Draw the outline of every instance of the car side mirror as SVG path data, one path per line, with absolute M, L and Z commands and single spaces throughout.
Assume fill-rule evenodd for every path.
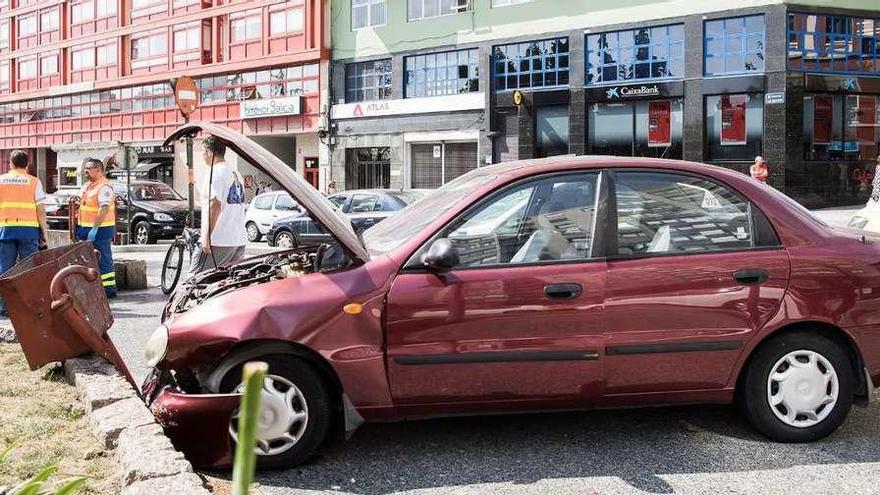
M 459 257 L 456 249 L 451 241 L 445 238 L 441 238 L 433 242 L 426 253 L 422 257 L 422 264 L 430 270 L 439 273 L 447 272 L 451 270 L 459 264 Z

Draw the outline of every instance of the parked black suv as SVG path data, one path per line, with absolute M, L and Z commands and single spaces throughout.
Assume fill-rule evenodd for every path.
M 132 208 L 132 223 L 131 242 L 138 244 L 148 244 L 155 243 L 157 239 L 173 238 L 182 233 L 183 229 L 188 223 L 188 201 L 166 184 L 158 181 L 137 180 L 131 182 Z M 47 218 L 50 229 L 66 230 L 68 226 L 68 201 L 72 193 L 55 193 L 47 198 L 46 204 Z M 127 195 L 126 182 L 112 182 L 117 202 L 117 232 L 127 232 Z M 197 228 L 200 224 L 200 211 L 196 210 L 195 215 Z

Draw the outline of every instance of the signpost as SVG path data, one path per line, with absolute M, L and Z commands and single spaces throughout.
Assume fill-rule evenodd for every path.
M 184 76 L 179 78 L 171 80 L 171 85 L 174 92 L 174 99 L 186 123 L 189 123 L 189 118 L 191 114 L 195 112 L 199 105 L 200 101 L 200 92 L 194 81 L 188 77 Z M 193 162 L 193 142 L 191 136 L 186 136 L 186 155 L 188 175 L 188 197 L 189 227 L 195 228 L 194 207 L 194 185 Z
M 139 160 L 138 154 L 134 148 L 126 145 L 124 145 L 121 151 L 116 153 L 115 161 L 119 164 L 122 169 L 126 170 L 127 199 L 126 214 L 126 220 L 127 231 L 125 244 L 131 244 L 131 235 L 132 231 L 131 220 L 131 170 L 138 164 Z

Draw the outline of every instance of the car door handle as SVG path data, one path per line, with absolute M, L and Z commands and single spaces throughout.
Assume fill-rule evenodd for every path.
M 766 281 L 769 277 L 767 270 L 761 269 L 746 269 L 737 271 L 733 275 L 734 279 L 744 285 L 751 285 L 760 284 Z
M 563 283 L 561 284 L 552 284 L 544 286 L 544 293 L 548 298 L 557 299 L 573 299 L 579 296 L 582 291 L 582 285 L 575 283 Z

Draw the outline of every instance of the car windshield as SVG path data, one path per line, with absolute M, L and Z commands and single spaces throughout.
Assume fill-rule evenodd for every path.
M 133 184 L 131 187 L 132 198 L 137 200 L 150 201 L 179 200 L 184 199 L 167 185 L 162 183 L 155 184 Z
M 498 176 L 494 173 L 477 169 L 448 183 L 419 201 L 412 203 L 397 214 L 366 230 L 363 235 L 363 243 L 372 258 L 384 255 L 398 248 L 427 226 L 453 207 L 466 195 L 475 189 L 492 181 Z

